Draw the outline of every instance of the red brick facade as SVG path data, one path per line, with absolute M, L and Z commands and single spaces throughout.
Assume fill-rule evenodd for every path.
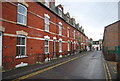
M 118 36 L 119 32 L 118 29 L 119 25 L 118 27 L 119 21 L 116 22 L 105 27 L 104 34 L 104 42 L 103 40 L 104 50 L 105 50 L 107 46 L 109 49 L 110 50 L 115 50 L 115 46 L 118 46 L 118 38 L 119 34 Z
M 3 44 L 2 45 L 3 66 L 7 68 L 13 68 L 17 65 L 22 63 L 33 64 L 37 62 L 38 61 L 44 61 L 46 57 L 48 57 L 51 59 L 53 58 L 54 50 L 56 48 L 56 54 L 57 57 L 61 55 L 63 55 L 63 56 L 67 53 L 68 49 L 68 42 L 70 42 L 70 51 L 73 52 L 76 50 L 77 50 L 77 39 L 76 39 L 79 34 L 82 38 L 82 41 L 83 43 L 82 47 L 84 50 L 86 45 L 87 47 L 87 43 L 86 41 L 88 38 L 84 33 L 79 30 L 68 23 L 62 18 L 57 14 L 50 9 L 46 7 L 46 6 L 39 2 L 26 2 L 28 6 L 27 9 L 27 22 L 26 26 L 18 24 L 17 21 L 17 12 L 18 2 L 2 2 L 2 17 L 1 22 L 2 20 L 2 26 L 1 28 L 5 30 L 3 31 L 2 32 L 3 36 L 2 37 Z M 16 58 L 16 47 L 17 35 L 21 34 L 17 32 L 22 32 L 22 34 L 26 33 L 26 57 L 18 58 Z M 47 33 L 44 29 L 45 24 L 44 19 L 45 18 L 44 14 L 48 14 L 50 17 L 49 33 L 48 31 Z M 50 38 L 49 40 L 49 56 L 48 55 L 48 54 L 44 54 L 44 48 L 45 38 L 46 36 Z M 59 22 L 63 23 L 62 24 L 62 35 L 59 35 Z M 62 52 L 59 52 L 59 40 L 62 39 Z M 55 47 L 54 48 L 54 37 L 56 37 L 56 47 Z M 69 29 L 70 31 L 70 37 L 68 37 L 68 35 L 67 30 Z M 74 37 L 74 31 L 75 33 L 75 40 Z
M 114 53 L 112 53 L 112 51 L 116 51 L 115 47 L 118 46 L 119 46 L 119 31 L 120 33 L 119 29 L 119 25 L 120 21 L 118 21 L 105 27 L 104 33 L 103 46 L 103 51 L 105 55 L 108 55 L 106 57 L 107 59 L 118 60 L 118 54 Z M 111 51 L 111 52 L 110 53 L 110 51 Z

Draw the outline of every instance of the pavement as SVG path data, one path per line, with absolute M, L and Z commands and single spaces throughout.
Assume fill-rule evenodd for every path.
M 62 58 L 61 58 L 54 60 L 51 61 L 47 63 L 40 64 L 36 64 L 21 68 L 17 69 L 15 69 L 8 71 L 2 73 L 2 79 L 5 80 L 16 80 L 18 79 L 24 81 L 21 79 L 29 79 L 27 80 L 36 79 L 70 79 L 68 80 L 77 79 L 83 79 L 89 81 L 100 81 L 116 81 L 117 74 L 116 65 L 118 63 L 107 61 L 104 60 L 103 55 L 101 51 L 92 51 L 90 52 L 83 52 L 79 54 L 76 54 Z M 110 79 L 112 80 L 109 80 Z
M 112 79 L 116 79 L 117 77 L 117 62 L 110 61 L 106 61 L 108 65 L 112 78 Z

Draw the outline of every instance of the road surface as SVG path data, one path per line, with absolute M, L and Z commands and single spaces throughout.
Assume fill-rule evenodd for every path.
M 105 77 L 107 76 L 105 69 L 105 66 L 102 53 L 101 51 L 95 51 L 91 52 L 85 52 L 85 54 L 79 54 L 79 57 L 78 55 L 75 59 L 75 57 L 71 60 L 68 61 L 61 64 L 55 65 L 51 67 L 46 68 L 48 69 L 41 70 L 37 72 L 35 72 L 31 74 L 26 75 L 19 78 L 20 80 L 23 79 L 23 80 L 28 79 L 101 79 L 103 81 L 107 81 L 105 80 L 109 77 Z

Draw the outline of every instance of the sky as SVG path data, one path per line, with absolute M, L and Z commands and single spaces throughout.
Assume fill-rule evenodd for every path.
M 88 0 L 90 1 L 86 0 L 82 1 L 82 0 L 56 0 L 56 5 L 61 4 L 63 5 L 64 9 L 64 13 L 69 12 L 71 17 L 75 18 L 77 23 L 78 23 L 84 28 L 85 32 L 85 34 L 89 37 L 87 38 L 91 38 L 95 41 L 96 40 L 103 39 L 104 27 L 117 21 L 118 21 L 118 1 L 120 0 L 107 0 L 103 2 L 103 0 L 97 1 L 99 0 Z

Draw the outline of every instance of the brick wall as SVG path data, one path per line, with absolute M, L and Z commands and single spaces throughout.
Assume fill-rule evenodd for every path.
M 106 28 L 105 26 L 104 35 L 104 42 L 103 43 L 104 45 L 104 49 L 105 51 L 107 46 L 109 49 L 110 50 L 115 50 L 115 46 L 118 46 L 118 22 L 117 22 L 115 23 L 114 23 L 110 25 L 109 24 Z

